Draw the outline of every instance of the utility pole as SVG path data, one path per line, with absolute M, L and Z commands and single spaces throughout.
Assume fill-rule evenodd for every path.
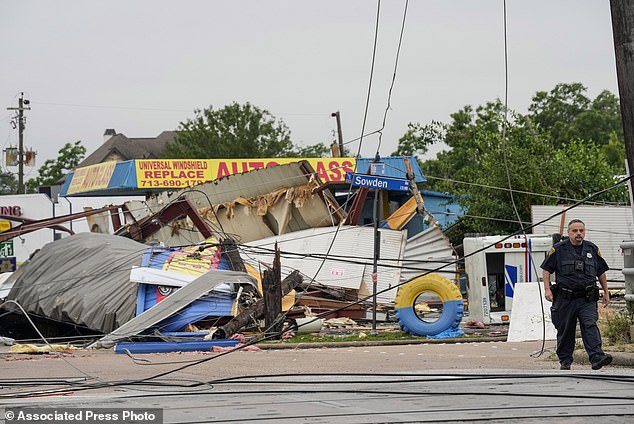
M 634 172 L 634 0 L 610 0 L 615 56 L 621 111 L 627 163 L 630 175 Z
M 339 152 L 340 157 L 344 157 L 344 148 L 342 132 L 340 114 L 339 110 L 335 112 L 331 113 L 331 117 L 335 117 L 336 119 L 338 135 L 338 139 L 340 154 Z
M 19 141 L 18 152 L 18 185 L 17 194 L 25 194 L 24 179 L 24 144 L 23 135 L 25 127 L 24 110 L 31 110 L 28 106 L 30 103 L 29 99 L 24 99 L 24 93 L 20 92 L 19 104 L 17 108 L 13 107 L 7 108 L 7 110 L 18 110 L 18 116 Z
M 616 66 L 625 146 L 628 176 L 634 175 L 634 0 L 610 0 Z M 625 298 L 627 305 L 631 308 L 634 303 L 634 241 L 626 241 L 621 244 L 624 256 L 624 266 L 622 271 L 625 278 Z M 629 181 L 630 199 L 634 198 L 632 190 L 634 186 L 631 179 Z M 634 205 L 631 200 L 631 209 L 634 216 Z M 634 325 L 629 329 L 634 332 Z

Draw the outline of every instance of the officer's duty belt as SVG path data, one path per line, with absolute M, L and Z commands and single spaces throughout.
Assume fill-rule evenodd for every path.
M 572 299 L 582 298 L 586 297 L 587 293 L 587 289 L 581 289 L 573 290 L 562 287 L 560 287 L 559 290 L 559 294 L 560 294 L 562 298 L 571 300 Z

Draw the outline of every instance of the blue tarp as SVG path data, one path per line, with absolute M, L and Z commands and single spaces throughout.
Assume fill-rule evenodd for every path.
M 432 339 L 438 339 L 453 338 L 460 337 L 464 335 L 464 331 L 457 327 L 452 327 L 438 334 L 431 336 L 428 335 L 427 338 Z

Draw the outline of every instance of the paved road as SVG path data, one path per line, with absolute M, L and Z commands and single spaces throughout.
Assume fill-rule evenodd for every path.
M 136 360 L 109 352 L 80 352 L 64 358 L 2 356 L 2 385 L 0 403 L 6 407 L 110 407 L 163 408 L 165 423 L 240 422 L 283 423 L 298 422 L 325 423 L 498 421 L 595 423 L 630 422 L 634 421 L 634 368 L 611 367 L 593 372 L 588 365 L 574 365 L 572 371 L 560 371 L 548 352 L 538 357 L 541 342 L 492 342 L 478 343 L 360 347 L 296 350 L 274 350 L 258 352 L 236 352 L 221 356 L 217 354 L 181 354 L 139 355 Z M 16 393 L 60 388 L 69 392 L 66 396 L 15 398 Z M 141 384 L 139 380 L 170 372 L 161 377 L 148 380 Z

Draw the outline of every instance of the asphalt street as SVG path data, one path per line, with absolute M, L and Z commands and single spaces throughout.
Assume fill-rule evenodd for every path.
M 523 342 L 483 342 L 479 343 L 436 344 L 271 350 L 228 353 L 150 354 L 131 357 L 106 351 L 80 351 L 62 356 L 9 354 L 4 347 L 0 359 L 2 366 L 0 404 L 7 411 L 23 407 L 54 408 L 159 408 L 165 423 L 244 422 L 272 423 L 297 422 L 325 423 L 434 422 L 531 422 L 620 423 L 634 421 L 634 368 L 611 366 L 594 372 L 587 364 L 574 363 L 572 371 L 560 371 L 551 354 L 553 342 Z

